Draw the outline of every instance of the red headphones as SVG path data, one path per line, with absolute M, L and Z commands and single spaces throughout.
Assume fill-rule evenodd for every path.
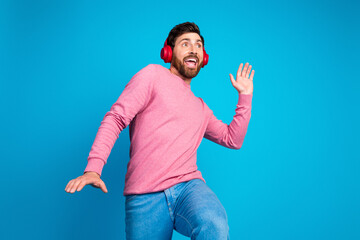
M 172 58 L 172 50 L 170 46 L 168 45 L 167 44 L 167 40 L 166 38 L 164 45 L 164 46 L 161 50 L 161 59 L 163 59 L 165 63 L 167 63 L 171 62 Z M 208 62 L 209 56 L 206 52 L 204 47 L 203 50 L 203 62 L 202 69 Z

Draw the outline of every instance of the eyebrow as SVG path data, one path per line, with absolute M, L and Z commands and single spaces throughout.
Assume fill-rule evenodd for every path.
M 190 41 L 190 39 L 189 38 L 185 38 L 181 40 L 180 39 L 179 43 L 185 40 Z M 203 42 L 199 39 L 195 42 L 201 42 L 201 43 Z

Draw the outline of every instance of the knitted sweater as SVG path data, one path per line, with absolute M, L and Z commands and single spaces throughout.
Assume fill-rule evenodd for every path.
M 205 181 L 197 167 L 197 150 L 204 137 L 227 148 L 240 149 L 244 140 L 251 114 L 251 107 L 252 95 L 240 94 L 233 119 L 229 125 L 225 124 L 214 116 L 213 112 L 202 99 L 194 95 L 189 84 L 179 77 L 173 74 L 166 68 L 160 65 L 150 64 L 142 69 L 132 77 L 117 100 L 103 118 L 88 157 L 88 163 L 84 172 L 93 171 L 100 175 L 113 146 L 121 131 L 129 125 L 130 141 L 130 160 L 128 164 L 123 195 L 147 193 L 161 191 L 181 182 L 188 181 L 196 178 Z

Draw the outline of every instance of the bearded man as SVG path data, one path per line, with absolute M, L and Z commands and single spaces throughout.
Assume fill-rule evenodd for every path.
M 120 132 L 129 125 L 130 139 L 130 160 L 127 167 L 124 192 L 125 202 L 126 239 L 172 239 L 173 229 L 192 239 L 229 239 L 229 229 L 226 211 L 215 194 L 207 185 L 196 165 L 198 147 L 204 137 L 227 148 L 240 149 L 244 140 L 251 114 L 254 69 L 251 73 L 252 65 L 240 63 L 236 79 L 230 74 L 231 83 L 238 92 L 238 100 L 233 119 L 229 125 L 216 118 L 213 112 L 201 98 L 195 96 L 191 90 L 191 81 L 207 63 L 209 58 L 204 47 L 204 39 L 195 23 L 186 22 L 175 26 L 170 32 L 161 51 L 161 57 L 166 62 L 171 62 L 170 69 L 156 64 L 149 64 L 134 75 L 102 121 L 88 157 L 88 162 L 83 175 L 70 181 L 64 191 L 71 193 L 82 190 L 85 185 L 90 184 L 108 192 L 104 182 L 100 178 L 103 167 Z

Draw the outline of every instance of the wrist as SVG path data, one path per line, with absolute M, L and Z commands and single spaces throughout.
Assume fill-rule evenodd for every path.
M 100 175 L 96 172 L 92 171 L 88 171 L 83 174 L 86 175 L 84 174 L 88 175 L 92 175 L 96 176 L 100 178 Z
M 242 92 L 238 91 L 239 94 L 247 95 L 251 95 L 254 93 L 249 91 L 244 91 Z

